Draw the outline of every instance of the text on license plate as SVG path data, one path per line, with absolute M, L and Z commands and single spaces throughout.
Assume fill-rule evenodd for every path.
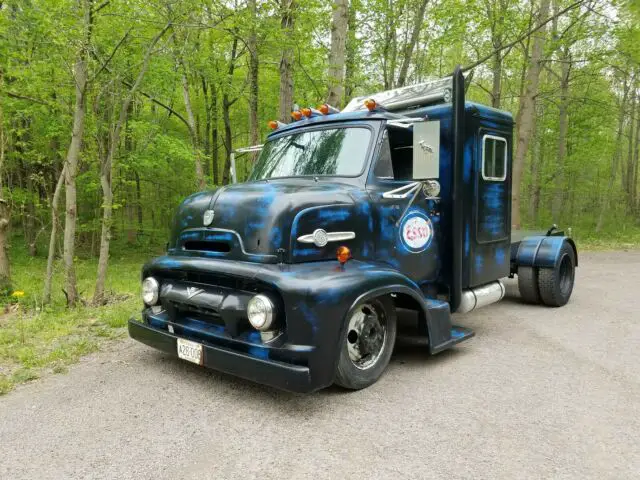
M 198 364 L 202 364 L 203 350 L 202 344 L 179 338 L 177 340 L 177 353 L 179 358 Z

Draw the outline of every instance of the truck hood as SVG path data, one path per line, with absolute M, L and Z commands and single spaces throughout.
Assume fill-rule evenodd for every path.
M 279 258 L 290 262 L 311 261 L 325 259 L 335 259 L 336 244 L 329 243 L 323 248 L 296 240 L 300 236 L 310 234 L 321 228 L 328 232 L 341 231 L 358 232 L 371 225 L 369 200 L 365 190 L 349 184 L 301 179 L 288 179 L 266 182 L 262 181 L 232 185 L 190 196 L 181 205 L 177 214 L 170 244 L 173 253 L 190 252 L 216 256 L 225 256 L 231 259 L 265 262 L 275 262 Z M 213 210 L 213 221 L 209 226 L 204 226 L 204 215 L 207 210 Z M 357 239 L 340 243 L 358 250 Z

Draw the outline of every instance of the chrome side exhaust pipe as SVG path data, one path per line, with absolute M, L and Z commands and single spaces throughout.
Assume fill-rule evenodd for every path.
M 502 300 L 505 294 L 505 288 L 503 283 L 499 280 L 470 289 L 463 290 L 461 296 L 461 301 L 456 313 L 467 313 L 479 308 Z

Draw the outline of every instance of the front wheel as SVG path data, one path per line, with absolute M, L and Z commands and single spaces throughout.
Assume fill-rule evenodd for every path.
M 336 383 L 342 387 L 355 390 L 365 388 L 376 382 L 387 367 L 394 347 L 396 336 L 396 314 L 394 304 L 388 296 L 384 296 L 362 302 L 353 309 L 346 320 L 347 324 L 342 340 L 336 378 Z

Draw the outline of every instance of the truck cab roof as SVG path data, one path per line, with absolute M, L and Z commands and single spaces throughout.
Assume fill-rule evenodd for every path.
M 443 103 L 414 109 L 410 109 L 399 112 L 390 112 L 380 108 L 374 111 L 363 110 L 323 115 L 317 115 L 287 124 L 273 131 L 268 137 L 269 138 L 301 128 L 326 124 L 363 121 L 386 121 L 406 119 L 407 117 L 442 116 L 452 109 L 452 103 Z M 514 123 L 512 113 L 473 102 L 465 102 L 465 109 L 468 114 L 510 126 Z

